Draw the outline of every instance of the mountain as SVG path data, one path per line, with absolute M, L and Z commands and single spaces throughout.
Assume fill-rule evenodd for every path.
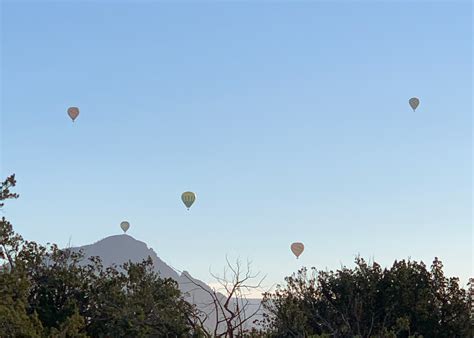
M 180 277 L 177 272 L 170 267 L 157 256 L 153 249 L 147 247 L 146 243 L 139 241 L 128 235 L 124 234 L 107 237 L 93 244 L 72 249 L 77 250 L 81 249 L 84 251 L 85 257 L 97 256 L 101 257 L 104 266 L 111 266 L 112 264 L 121 265 L 126 262 L 131 261 L 135 263 L 140 262 L 150 256 L 153 261 L 155 272 L 159 273 L 161 278 L 172 278 L 178 281 Z
M 212 307 L 210 306 L 212 299 L 208 292 L 212 292 L 211 288 L 205 283 L 199 280 L 194 278 L 186 271 L 179 273 L 161 260 L 153 249 L 148 247 L 145 243 L 135 239 L 128 235 L 124 234 L 107 237 L 93 244 L 80 247 L 70 248 L 75 251 L 83 250 L 85 258 L 95 256 L 99 256 L 104 266 L 121 265 L 129 261 L 137 263 L 142 261 L 150 256 L 153 262 L 155 272 L 159 274 L 161 278 L 171 278 L 176 280 L 182 293 L 184 294 L 187 301 L 196 305 L 201 310 L 209 314 L 212 312 Z M 213 330 L 216 322 L 215 315 L 211 315 L 205 325 Z M 250 303 L 249 311 L 256 310 L 261 302 L 257 299 L 252 299 Z M 88 263 L 86 258 L 84 264 Z M 224 295 L 219 295 L 224 299 Z

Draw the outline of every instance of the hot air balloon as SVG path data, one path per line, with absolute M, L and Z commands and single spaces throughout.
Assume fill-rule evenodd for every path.
M 67 112 L 69 116 L 72 119 L 73 123 L 78 116 L 79 114 L 79 108 L 75 107 L 71 107 L 69 108 L 68 108 Z
M 291 250 L 297 258 L 303 253 L 304 249 L 304 247 L 303 243 L 297 242 L 291 244 Z
M 418 98 L 414 97 L 409 99 L 409 104 L 413 110 L 414 111 L 415 111 L 417 107 L 418 107 L 420 102 Z
M 121 222 L 120 226 L 121 228 L 124 232 L 125 234 L 127 230 L 128 230 L 130 226 L 129 222 L 125 221 Z
M 187 191 L 189 192 L 184 192 L 181 197 L 181 198 L 183 202 L 187 208 L 189 211 L 189 209 L 192 205 L 196 199 L 196 197 L 195 193 L 191 192 Z

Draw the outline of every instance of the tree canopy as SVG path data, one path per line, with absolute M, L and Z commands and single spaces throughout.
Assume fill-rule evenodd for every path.
M 358 256 L 355 261 L 356 265 L 354 269 L 344 267 L 336 271 L 318 271 L 314 268 L 308 269 L 304 268 L 286 279 L 286 285 L 278 286 L 275 292 L 266 294 L 263 302 L 267 311 L 266 323 L 271 333 L 277 336 L 327 335 L 340 337 L 468 337 L 470 331 L 468 294 L 460 287 L 458 278 L 446 278 L 442 270 L 443 266 L 439 259 L 435 258 L 430 268 L 426 267 L 424 263 L 408 260 L 395 261 L 391 268 L 382 269 L 376 262 L 369 264 Z

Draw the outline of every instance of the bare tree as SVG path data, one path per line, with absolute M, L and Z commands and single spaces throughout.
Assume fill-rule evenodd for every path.
M 254 274 L 251 269 L 251 262 L 248 260 L 245 266 L 238 258 L 235 263 L 231 263 L 226 255 L 226 261 L 227 265 L 224 269 L 222 276 L 210 272 L 211 276 L 215 279 L 220 288 L 210 288 L 198 283 L 187 275 L 183 274 L 187 278 L 189 282 L 195 286 L 195 290 L 201 290 L 208 294 L 210 301 L 205 305 L 208 311 L 197 309 L 190 321 L 201 328 L 201 331 L 208 337 L 242 337 L 249 333 L 251 320 L 257 316 L 261 309 L 261 302 L 256 308 L 251 309 L 250 295 L 256 291 L 264 292 L 262 284 L 266 276 L 260 277 L 260 272 Z M 215 322 L 212 332 L 204 326 L 211 316 Z

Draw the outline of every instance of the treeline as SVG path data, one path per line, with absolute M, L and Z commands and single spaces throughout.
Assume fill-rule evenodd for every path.
M 225 321 L 226 313 L 235 312 L 234 308 L 216 305 L 216 309 L 221 308 L 222 324 L 228 326 L 220 331 L 206 329 L 203 314 L 193 305 L 185 301 L 174 280 L 161 278 L 154 272 L 151 260 L 120 266 L 104 267 L 98 257 L 93 257 L 84 265 L 82 253 L 59 249 L 55 244 L 46 247 L 25 240 L 13 230 L 12 224 L 3 217 L 0 222 L 0 337 L 205 337 L 217 335 L 229 337 L 238 336 L 268 337 L 471 337 L 469 295 L 459 284 L 458 279 L 444 277 L 442 263 L 436 258 L 431 267 L 412 261 L 395 262 L 391 268 L 383 269 L 376 263 L 369 264 L 357 257 L 355 269 L 343 268 L 335 272 L 303 269 L 288 278 L 272 293 L 265 294 L 262 304 L 265 316 L 257 321 L 240 316 Z M 1 183 L 0 208 L 4 200 L 18 197 L 11 189 L 16 183 L 13 175 Z M 255 321 L 255 328 L 250 331 L 237 323 Z M 240 287 L 231 281 L 247 281 L 245 275 L 243 279 L 231 278 L 228 285 L 234 289 Z
M 268 332 L 275 336 L 284 337 L 314 336 L 335 337 L 472 337 L 472 330 L 470 322 L 470 295 L 460 286 L 458 278 L 445 278 L 442 262 L 436 258 L 429 269 L 422 263 L 404 260 L 396 262 L 388 269 L 383 269 L 376 263 L 369 264 L 358 256 L 355 269 L 343 268 L 335 272 L 303 268 L 291 277 L 287 277 L 285 286 L 281 286 L 273 293 L 266 295 L 264 305 L 267 311 L 266 317 Z

